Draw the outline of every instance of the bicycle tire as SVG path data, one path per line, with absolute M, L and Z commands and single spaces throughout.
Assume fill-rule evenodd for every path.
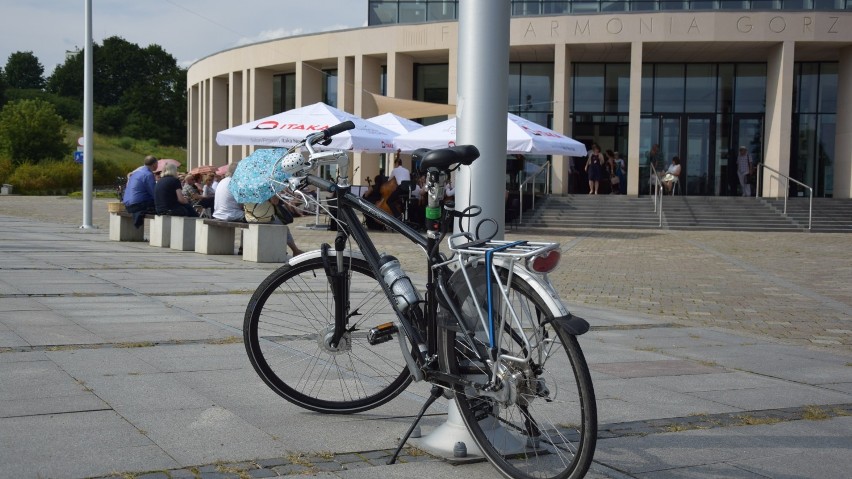
M 350 283 L 349 311 L 358 313 L 350 327 L 356 328 L 345 338 L 338 350 L 331 350 L 326 341 L 334 322 L 334 299 L 320 257 L 312 257 L 286 265 L 275 271 L 262 282 L 253 295 L 246 310 L 243 330 L 245 347 L 254 369 L 268 386 L 281 397 L 303 408 L 317 412 L 343 414 L 361 412 L 382 405 L 402 392 L 412 380 L 403 358 L 399 343 L 396 339 L 373 346 L 367 342 L 366 333 L 369 328 L 396 319 L 395 312 L 367 263 L 359 258 L 347 257 Z
M 577 479 L 583 477 L 591 464 L 596 444 L 597 416 L 594 392 L 588 367 L 576 337 L 553 325 L 553 315 L 538 292 L 521 278 L 514 276 L 507 294 L 517 314 L 530 316 L 521 320 L 521 324 L 538 324 L 552 339 L 552 344 L 530 342 L 532 359 L 540 352 L 547 353 L 542 361 L 528 370 L 541 369 L 540 373 L 522 374 L 523 367 L 512 366 L 502 376 L 507 384 L 514 384 L 516 399 L 500 400 L 480 394 L 468 387 L 458 386 L 454 388 L 459 411 L 467 428 L 482 453 L 504 476 L 512 478 L 536 478 Z M 487 337 L 473 308 L 487 308 L 484 301 L 486 284 L 484 266 L 467 269 L 476 290 L 472 294 L 458 272 L 450 280 L 450 291 L 460 309 L 466 325 L 473 334 L 476 348 L 487 351 Z M 472 358 L 470 346 L 453 327 L 441 328 L 442 357 L 447 371 L 482 383 L 487 377 L 487 364 Z M 519 356 L 524 348 L 520 334 L 516 325 L 510 325 L 500 335 L 499 351 Z M 501 308 L 505 299 L 500 297 L 495 311 L 506 311 Z M 511 374 L 520 374 L 520 379 L 511 379 Z

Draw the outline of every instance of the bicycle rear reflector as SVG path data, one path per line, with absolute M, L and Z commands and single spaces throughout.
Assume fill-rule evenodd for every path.
M 543 254 L 535 256 L 529 260 L 529 264 L 528 265 L 530 269 L 538 273 L 548 273 L 556 268 L 561 258 L 561 252 L 557 250 L 552 250 Z

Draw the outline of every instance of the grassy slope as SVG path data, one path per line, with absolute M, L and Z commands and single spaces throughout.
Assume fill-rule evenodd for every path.
M 123 167 L 127 171 L 131 171 L 141 165 L 144 157 L 150 154 L 160 158 L 171 158 L 181 162 L 180 171 L 186 171 L 186 151 L 184 147 L 158 145 L 154 142 L 117 137 L 111 137 L 94 133 L 94 158 L 110 160 Z M 70 144 L 76 145 L 78 138 L 82 136 L 82 131 L 80 127 L 68 125 L 66 129 L 66 136 Z

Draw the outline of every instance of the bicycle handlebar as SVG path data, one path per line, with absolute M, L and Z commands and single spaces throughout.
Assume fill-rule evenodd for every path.
M 355 128 L 355 124 L 351 121 L 347 121 L 334 125 L 320 132 L 318 132 L 308 136 L 304 142 L 308 145 L 312 145 L 318 143 L 322 143 L 326 145 L 332 136 L 336 135 L 342 132 L 350 130 Z
M 322 191 L 334 192 L 337 188 L 336 184 L 332 182 L 315 175 L 308 175 L 305 180 L 309 184 L 317 188 Z

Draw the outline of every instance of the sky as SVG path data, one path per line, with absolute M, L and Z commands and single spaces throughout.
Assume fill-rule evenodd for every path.
M 199 59 L 233 47 L 281 37 L 366 26 L 367 19 L 367 0 L 236 0 L 92 0 L 92 40 L 101 45 L 106 37 L 118 36 L 143 48 L 154 43 L 176 58 L 179 66 L 186 68 Z M 65 62 L 65 52 L 85 47 L 85 0 L 0 0 L 0 68 L 4 67 L 11 53 L 31 51 L 44 67 L 44 77 L 49 76 L 57 65 Z

